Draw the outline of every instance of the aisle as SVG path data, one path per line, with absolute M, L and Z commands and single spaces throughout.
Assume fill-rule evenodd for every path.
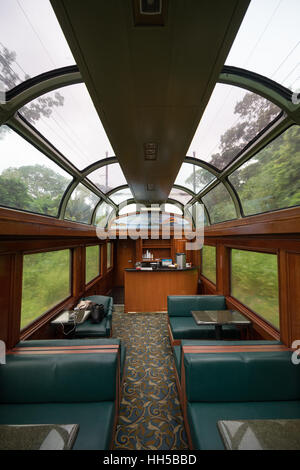
M 113 337 L 121 338 L 127 348 L 127 356 L 124 386 L 122 392 L 122 398 L 120 412 L 115 441 L 115 449 L 155 449 L 172 450 L 187 449 L 186 437 L 177 392 L 172 362 L 172 354 L 167 331 L 167 314 L 148 313 L 144 314 L 124 314 L 121 306 L 116 306 L 113 316 Z

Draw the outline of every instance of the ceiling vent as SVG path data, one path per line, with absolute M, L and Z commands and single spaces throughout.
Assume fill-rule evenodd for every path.
M 134 20 L 135 26 L 165 26 L 167 4 L 167 0 L 133 0 Z
M 157 160 L 158 147 L 157 143 L 153 142 L 149 142 L 144 144 L 144 159 L 147 160 Z

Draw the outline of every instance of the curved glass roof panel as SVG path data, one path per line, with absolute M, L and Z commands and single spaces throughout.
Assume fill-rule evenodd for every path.
M 94 171 L 88 175 L 88 179 L 90 179 L 102 192 L 106 193 L 110 191 L 119 186 L 127 184 L 127 182 L 120 166 L 117 162 L 112 164 L 106 165 Z
M 82 184 L 80 183 L 75 189 L 72 194 L 68 202 L 65 213 L 65 219 L 78 222 L 89 224 L 91 223 L 91 219 L 94 209 L 98 202 L 101 199 L 97 196 Z
M 169 213 L 182 214 L 182 209 L 174 204 L 169 203 L 165 203 L 167 204 L 164 204 L 164 211 Z
M 115 209 L 104 201 L 99 205 L 99 206 L 96 211 L 95 220 L 95 225 L 99 226 L 101 228 L 105 228 L 109 217 L 112 212 Z
M 207 225 L 207 222 L 203 204 L 196 202 L 190 207 L 189 207 L 188 211 L 193 218 L 194 222 L 198 229 L 199 228 L 200 228 L 202 224 Z
M 294 91 L 300 89 L 300 64 L 299 60 L 300 52 L 299 27 L 300 5 L 299 0 L 286 0 L 282 1 L 266 0 L 252 0 L 230 51 L 230 52 L 225 64 L 250 70 L 267 77 Z
M 119 204 L 133 198 L 132 192 L 131 192 L 130 188 L 124 188 L 110 195 L 109 198 L 112 199 L 115 204 Z
M 25 119 L 35 126 L 38 131 L 48 140 L 75 166 L 81 170 L 93 163 L 104 158 L 115 155 L 101 122 L 95 109 L 85 84 L 81 83 L 61 88 L 52 92 L 47 93 L 32 101 L 22 108 L 19 112 Z
M 191 190 L 195 193 L 197 193 L 205 187 L 210 182 L 216 178 L 213 174 L 199 166 L 188 163 L 183 163 L 175 181 L 175 184 L 179 185 L 184 187 L 184 186 Z
M 223 184 L 221 182 L 216 186 L 204 196 L 202 198 L 203 202 L 207 208 L 210 218 L 212 224 L 234 219 L 236 218 L 236 211 L 233 202 L 229 193 Z
M 174 215 L 166 213 L 157 213 L 154 217 L 149 213 L 142 213 L 140 214 L 132 214 L 114 219 L 110 225 L 110 229 L 124 229 L 133 228 L 140 229 L 157 228 L 161 228 L 165 225 L 169 225 L 171 228 L 178 227 L 182 228 L 184 226 L 190 227 L 190 221 L 186 220 L 182 216 Z
M 129 213 L 137 212 L 138 210 L 138 205 L 133 203 L 133 204 L 126 205 L 126 206 L 120 209 L 119 214 L 119 215 L 123 215 Z
M 0 204 L 12 208 L 30 211 L 46 215 L 57 216 L 61 200 L 64 193 L 72 178 L 71 176 L 32 145 L 7 126 L 0 126 Z
M 172 188 L 172 189 L 168 197 L 171 199 L 177 200 L 183 204 L 185 205 L 186 204 L 192 199 L 192 195 L 178 188 Z
M 221 170 L 225 167 L 271 122 L 280 114 L 281 110 L 276 105 L 264 98 L 256 94 L 235 86 L 223 84 L 217 84 L 214 89 L 209 102 L 199 124 L 188 151 L 188 156 L 198 158 L 213 165 Z
M 292 126 L 282 134 L 270 143 L 233 173 L 229 179 L 237 191 L 240 198 L 245 215 L 251 215 L 263 212 L 300 205 L 300 126 Z
M 0 46 L 0 90 L 2 85 L 6 91 L 11 89 L 25 80 L 47 71 L 66 66 L 76 64 L 53 10 L 49 0 L 7 0 L 1 2 L 0 29 L 1 33 Z

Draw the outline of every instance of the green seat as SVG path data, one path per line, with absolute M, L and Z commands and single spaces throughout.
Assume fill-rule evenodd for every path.
M 209 339 L 213 340 L 216 338 L 215 327 L 212 325 L 204 325 L 198 326 L 192 316 L 188 317 L 184 316 L 184 317 L 175 316 L 177 317 L 170 317 L 169 321 L 173 336 L 174 339 Z M 240 332 L 238 328 L 233 325 L 224 325 L 222 328 L 222 335 L 224 339 L 240 339 Z
M 261 340 L 245 340 L 236 342 L 219 340 L 182 340 L 180 345 L 173 346 L 173 355 L 178 376 L 181 381 L 181 359 L 182 355 L 181 354 L 182 346 L 235 346 L 240 345 L 238 346 L 245 345 L 274 345 L 283 344 L 279 341 Z
M 187 406 L 187 415 L 194 449 L 224 449 L 217 427 L 217 421 L 224 419 L 230 420 L 239 419 L 267 419 L 300 418 L 300 374 L 296 366 L 292 364 L 291 357 L 292 351 L 251 351 L 253 352 L 193 353 L 185 354 L 184 359 Z
M 89 318 L 83 323 L 76 326 L 75 337 L 80 338 L 106 337 L 108 337 L 111 335 L 112 325 L 112 319 L 113 299 L 112 297 L 100 295 L 93 295 L 85 297 L 80 300 L 90 300 L 95 303 L 104 305 L 105 315 L 103 319 L 100 323 L 92 323 Z
M 168 296 L 168 308 L 169 322 L 173 337 L 174 340 L 191 339 L 212 339 L 212 340 L 216 338 L 215 327 L 214 325 L 197 325 L 190 311 L 205 310 L 222 310 L 227 308 L 225 297 L 218 295 L 192 295 L 190 296 Z M 222 334 L 224 339 L 240 339 L 240 329 L 234 325 L 224 325 L 222 328 Z
M 75 403 L 52 403 L 24 404 L 10 404 L 0 405 L 0 424 L 79 424 L 79 432 L 73 448 L 75 450 L 104 450 L 109 449 L 111 442 L 113 425 L 115 413 L 115 403 L 110 401 L 105 402 Z
M 112 352 L 99 353 L 82 352 L 78 354 L 45 354 L 7 355 L 7 363 L 0 367 L 0 424 L 79 424 L 79 430 L 74 449 L 92 449 L 99 450 L 108 449 L 113 437 L 115 415 L 118 404 L 116 400 L 117 380 L 117 354 Z
M 189 403 L 187 409 L 187 416 L 190 428 L 193 445 L 194 449 L 205 450 L 218 450 L 225 449 L 217 427 L 218 420 L 251 419 L 291 419 L 300 418 L 300 400 L 298 401 L 273 401 L 257 402 L 201 403 Z
M 120 370 L 121 380 L 123 376 L 126 358 L 126 347 L 122 343 L 120 339 L 116 338 L 99 338 L 97 339 L 73 339 L 41 340 L 28 340 L 19 342 L 15 347 L 40 347 L 73 346 L 85 346 L 92 345 L 90 346 L 105 345 L 120 345 Z

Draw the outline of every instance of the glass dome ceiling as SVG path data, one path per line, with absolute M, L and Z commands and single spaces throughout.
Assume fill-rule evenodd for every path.
M 0 29 L 1 33 L 0 48 L 1 61 L 5 64 L 7 72 L 5 76 L 0 74 L 0 90 L 2 87 L 6 90 L 11 89 L 25 80 L 47 71 L 66 66 L 76 64 L 57 20 L 49 0 L 10 0 L 1 2 Z
M 61 88 L 49 93 L 44 94 L 29 103 L 20 110 L 20 114 L 27 120 L 33 124 L 37 130 L 80 170 L 97 161 L 115 155 L 105 131 L 99 118 L 85 84 L 81 83 Z M 45 109 L 45 104 L 49 107 Z
M 0 104 L 4 116 L 3 124 L 0 128 L 0 205 L 83 223 L 107 222 L 110 213 L 122 211 L 122 203 L 128 199 L 135 203 L 134 199 L 126 180 L 85 85 L 69 78 L 60 84 L 51 82 L 50 76 L 48 88 L 44 86 L 42 95 L 27 102 L 27 96 L 35 96 L 27 83 L 26 105 L 18 109 L 19 115 L 11 116 L 9 102 Z M 182 215 L 183 205 L 205 204 L 207 222 L 213 224 L 235 218 L 300 205 L 300 151 L 299 112 L 289 113 L 290 102 L 284 107 L 284 99 L 274 99 L 275 88 L 264 81 L 264 97 L 260 96 L 259 78 L 251 77 L 258 87 L 247 85 L 235 69 L 235 86 L 229 84 L 222 73 L 222 83 L 217 83 L 169 195 L 169 200 L 161 206 Z M 0 79 L 0 91 L 9 90 L 31 77 L 76 63 L 57 21 L 49 0 L 10 0 L 1 2 Z M 265 76 L 295 91 L 300 88 L 299 50 L 300 46 L 298 20 L 300 5 L 299 0 L 252 0 L 226 61 L 227 66 L 241 67 Z M 282 110 L 271 101 L 282 103 Z M 18 100 L 19 88 L 13 92 Z M 31 125 L 39 132 L 33 132 Z
M 225 64 L 246 69 L 267 77 L 288 88 L 295 91 L 300 89 L 300 64 L 299 60 L 300 52 L 299 27 L 300 5 L 299 0 L 282 0 L 278 1 L 270 0 L 251 0 L 250 4 Z
M 200 159 L 213 165 L 219 169 L 223 169 L 268 125 L 280 114 L 281 110 L 276 105 L 262 97 L 239 87 L 217 83 L 191 143 L 188 152 L 188 156 L 192 156 Z

